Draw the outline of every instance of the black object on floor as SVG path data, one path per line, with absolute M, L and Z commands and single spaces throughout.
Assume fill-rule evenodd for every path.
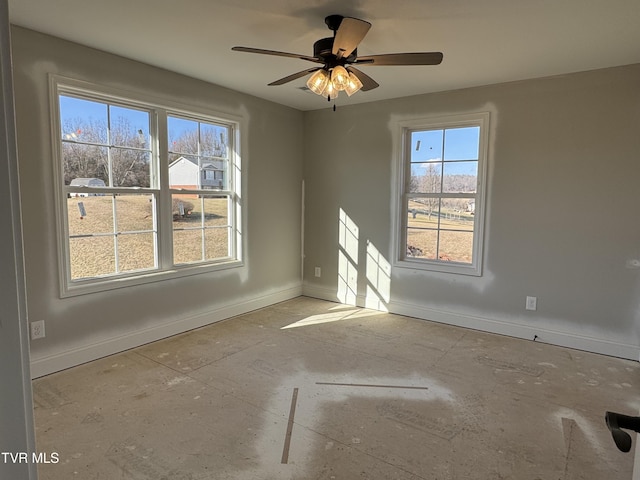
M 634 417 L 607 411 L 605 415 L 606 423 L 619 450 L 623 452 L 629 452 L 632 445 L 632 440 L 630 435 L 622 429 L 632 430 L 636 432 L 640 432 L 640 417 Z

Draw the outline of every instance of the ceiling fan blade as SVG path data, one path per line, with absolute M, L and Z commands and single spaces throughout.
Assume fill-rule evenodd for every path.
M 375 66 L 385 66 L 420 65 L 437 65 L 441 63 L 443 59 L 443 54 L 440 52 L 417 52 L 413 53 L 399 53 L 364 56 L 359 56 L 354 64 L 360 63 Z
M 295 58 L 310 61 L 316 63 L 323 63 L 323 61 L 317 58 L 293 53 L 284 52 L 269 50 L 247 47 L 236 46 L 232 47 L 233 51 L 262 54 L 276 56 Z
M 376 88 L 380 85 L 377 82 L 363 72 L 357 69 L 352 66 L 350 66 L 346 69 L 351 72 L 361 81 L 363 85 L 361 91 L 368 91 Z
M 317 67 L 298 72 L 285 77 L 275 81 L 268 84 L 268 86 L 273 86 L 282 85 L 289 82 L 319 70 L 324 67 Z
M 371 23 L 356 18 L 348 17 L 343 18 L 337 31 L 334 40 L 332 51 L 338 58 L 347 57 L 355 50 L 367 33 L 371 26 Z

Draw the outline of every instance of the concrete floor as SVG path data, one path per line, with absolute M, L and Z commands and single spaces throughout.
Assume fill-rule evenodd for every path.
M 632 479 L 633 455 L 617 451 L 603 420 L 606 409 L 634 415 L 640 408 L 638 393 L 639 363 L 300 297 L 299 298 L 33 381 L 38 452 L 58 452 L 60 463 L 39 465 L 40 480 L 147 479 L 159 480 L 382 479 L 406 480 L 495 479 L 551 480 L 580 479 Z

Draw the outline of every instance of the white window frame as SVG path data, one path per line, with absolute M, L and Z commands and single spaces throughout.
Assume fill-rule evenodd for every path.
M 61 298 L 120 288 L 243 266 L 244 235 L 245 231 L 242 196 L 244 181 L 241 174 L 240 133 L 245 123 L 241 117 L 149 96 L 141 92 L 129 92 L 51 74 L 49 78 L 54 191 L 56 203 L 56 221 L 60 294 Z M 71 280 L 67 202 L 67 188 L 64 184 L 59 99 L 59 95 L 72 95 L 82 98 L 151 111 L 150 133 L 152 146 L 152 177 L 150 188 L 124 189 L 110 188 L 111 193 L 147 193 L 156 195 L 157 237 L 156 268 L 152 269 L 105 276 Z M 229 238 L 229 257 L 195 263 L 173 264 L 173 225 L 171 201 L 171 190 L 168 177 L 168 141 L 167 119 L 169 115 L 185 117 L 225 125 L 230 128 L 229 149 L 228 187 L 224 190 L 211 190 L 206 193 L 217 196 L 228 194 L 230 199 L 229 216 L 231 226 Z
M 488 163 L 488 145 L 490 122 L 490 112 L 475 113 L 447 116 L 421 118 L 397 122 L 397 152 L 393 178 L 392 190 L 394 202 L 393 210 L 394 214 L 392 237 L 394 241 L 394 267 L 410 269 L 477 276 L 482 276 L 482 269 L 486 200 L 486 190 Z M 407 256 L 406 251 L 406 240 L 408 216 L 406 209 L 408 197 L 409 173 L 411 154 L 411 132 L 418 130 L 429 130 L 480 126 L 478 161 L 477 184 L 475 203 L 472 263 L 461 263 L 442 260 Z

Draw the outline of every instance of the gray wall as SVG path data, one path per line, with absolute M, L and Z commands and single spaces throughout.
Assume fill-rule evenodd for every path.
M 356 275 L 359 304 L 373 304 L 367 292 L 367 244 L 376 248 L 392 264 L 392 168 L 397 149 L 396 122 L 406 119 L 482 111 L 491 112 L 488 190 L 483 277 L 472 277 L 390 268 L 390 290 L 379 303 L 380 308 L 419 317 L 524 337 L 635 359 L 639 359 L 640 269 L 628 267 L 628 261 L 640 259 L 640 225 L 637 221 L 636 179 L 640 177 L 640 89 L 640 65 L 337 108 L 303 113 L 256 98 L 14 26 L 14 58 L 29 320 L 46 319 L 47 338 L 30 342 L 35 374 L 42 374 L 304 293 L 332 300 L 338 299 L 338 229 L 341 208 L 358 227 L 359 259 Z M 78 79 L 241 116 L 247 126 L 243 136 L 247 241 L 245 267 L 122 289 L 61 299 L 59 295 L 52 158 L 47 76 L 50 72 Z M 303 290 L 300 279 L 300 252 L 301 181 L 305 178 L 305 269 Z M 524 311 L 525 295 L 538 296 L 538 311 Z M 322 266 L 322 278 L 314 277 L 313 267 Z
M 23 220 L 29 320 L 46 320 L 46 338 L 31 342 L 33 372 L 38 375 L 249 310 L 299 295 L 301 290 L 300 265 L 301 252 L 300 237 L 303 116 L 302 112 L 103 52 L 18 27 L 13 28 L 19 164 L 24 216 Z M 243 173 L 247 181 L 243 194 L 245 205 L 245 263 L 243 267 L 99 293 L 61 299 L 59 293 L 54 201 L 54 175 L 49 110 L 48 73 L 57 74 L 131 92 L 139 91 L 158 98 L 242 117 L 247 128 L 241 133 Z
M 483 277 L 475 277 L 392 268 L 390 294 L 382 308 L 420 317 L 528 338 L 611 354 L 638 360 L 640 340 L 640 269 L 629 267 L 628 261 L 640 259 L 639 187 L 640 162 L 640 64 L 624 67 L 358 105 L 308 112 L 305 116 L 305 164 L 306 200 L 304 293 L 322 298 L 337 299 L 338 276 L 338 216 L 341 208 L 359 228 L 358 304 L 367 303 L 366 243 L 371 242 L 392 264 L 392 165 L 398 150 L 395 122 L 406 119 L 484 111 L 491 113 L 488 190 Z M 538 296 L 538 311 L 525 311 L 525 296 Z M 314 266 L 322 266 L 322 278 L 314 277 Z
M 2 390 L 0 397 L 0 452 L 35 452 L 35 442 L 29 362 L 29 346 L 27 334 L 25 287 L 22 247 L 14 109 L 11 72 L 10 33 L 6 0 L 0 0 L 0 215 L 5 220 L 0 231 L 0 315 L 0 383 Z M 35 479 L 37 475 L 36 466 L 31 464 L 6 462 L 0 461 L 0 478 L 20 480 Z

